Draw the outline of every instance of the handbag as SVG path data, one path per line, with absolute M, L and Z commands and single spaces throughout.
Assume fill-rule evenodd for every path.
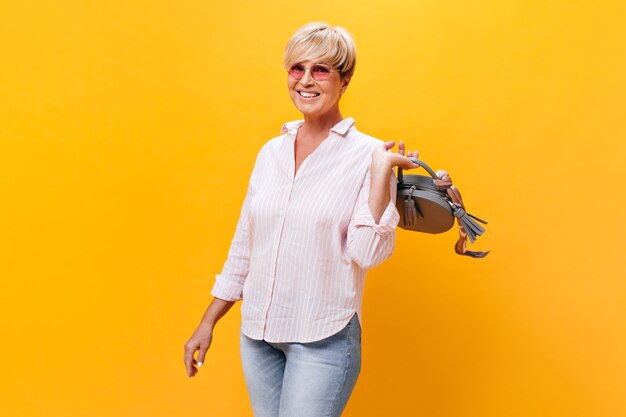
M 435 234 L 446 232 L 452 228 L 456 218 L 459 228 L 459 238 L 454 248 L 457 254 L 478 258 L 484 258 L 489 252 L 467 250 L 466 245 L 468 238 L 472 243 L 486 230 L 476 222 L 487 224 L 487 222 L 467 212 L 463 203 L 460 192 L 453 184 L 445 171 L 434 172 L 427 164 L 416 158 L 408 158 L 413 162 L 425 169 L 430 176 L 418 175 L 404 175 L 402 169 L 398 166 L 396 207 L 400 215 L 399 227 L 407 230 Z

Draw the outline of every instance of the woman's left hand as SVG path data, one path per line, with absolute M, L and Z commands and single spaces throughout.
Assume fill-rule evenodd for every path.
M 409 151 L 405 157 L 405 147 L 402 141 L 399 142 L 397 153 L 389 152 L 395 145 L 395 140 L 385 142 L 383 147 L 377 148 L 372 155 L 372 162 L 373 168 L 376 167 L 385 168 L 389 169 L 395 166 L 397 166 L 403 169 L 411 169 L 419 167 L 419 165 L 412 162 L 409 157 L 418 158 L 419 152 L 417 151 Z

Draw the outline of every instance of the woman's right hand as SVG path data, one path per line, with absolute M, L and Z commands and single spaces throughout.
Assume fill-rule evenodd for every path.
M 215 297 L 207 308 L 197 328 L 190 338 L 185 344 L 184 361 L 188 376 L 191 377 L 195 376 L 205 359 L 206 353 L 211 345 L 213 330 L 216 324 L 224 314 L 228 312 L 236 301 L 228 301 Z M 194 352 L 199 351 L 197 359 L 194 359 Z
M 205 359 L 206 354 L 211 344 L 213 331 L 213 327 L 206 323 L 201 323 L 197 328 L 189 339 L 185 344 L 184 360 L 187 371 L 188 377 L 192 377 L 195 376 Z M 194 359 L 194 355 L 197 350 L 199 352 L 196 360 Z

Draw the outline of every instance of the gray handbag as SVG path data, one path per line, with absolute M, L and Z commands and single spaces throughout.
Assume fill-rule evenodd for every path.
M 455 246 L 455 253 L 477 258 L 485 257 L 489 252 L 475 252 L 466 250 L 466 242 L 468 238 L 473 243 L 477 237 L 485 232 L 484 228 L 476 222 L 487 224 L 487 222 L 466 212 L 460 193 L 454 186 L 437 186 L 434 181 L 440 179 L 433 170 L 424 162 L 415 158 L 409 158 L 426 170 L 430 176 L 416 175 L 404 175 L 402 169 L 398 167 L 396 206 L 400 215 L 399 227 L 408 230 L 436 234 L 445 232 L 453 227 L 456 218 L 458 222 L 460 237 Z

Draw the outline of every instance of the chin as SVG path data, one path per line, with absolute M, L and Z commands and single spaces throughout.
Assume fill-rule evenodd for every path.
M 304 111 L 300 110 L 301 113 L 305 116 L 311 117 L 312 116 L 319 116 L 323 115 L 323 113 L 319 111 Z
M 296 105 L 296 107 L 303 115 L 307 115 L 308 116 L 320 114 L 320 109 L 311 108 L 306 106 L 300 106 Z

